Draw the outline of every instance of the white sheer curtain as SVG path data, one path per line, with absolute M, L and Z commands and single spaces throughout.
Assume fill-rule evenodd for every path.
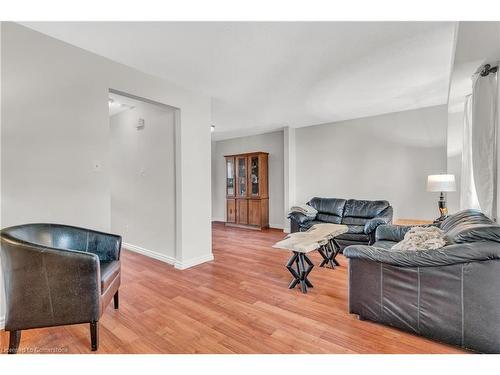
M 467 100 L 465 106 L 464 129 L 464 145 L 463 152 L 461 194 L 461 208 L 478 208 L 489 217 L 495 219 L 497 215 L 497 119 L 497 100 L 498 94 L 497 73 L 491 73 L 486 76 L 476 73 L 473 77 L 472 94 Z
M 460 208 L 463 209 L 471 208 L 480 209 L 479 203 L 477 197 L 474 180 L 472 164 L 472 106 L 472 96 L 470 95 L 466 97 L 464 112 L 463 136 L 461 182 L 460 191 Z

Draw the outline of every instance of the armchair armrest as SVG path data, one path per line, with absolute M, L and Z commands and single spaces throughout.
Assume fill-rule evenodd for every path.
M 292 212 L 288 214 L 288 218 L 300 224 L 302 224 L 308 221 L 314 220 L 316 218 L 314 217 L 310 217 L 298 212 Z
M 342 254 L 350 259 L 362 259 L 396 266 L 407 267 L 429 267 L 442 266 L 465 263 L 480 261 L 496 260 L 500 260 L 500 248 L 496 242 L 491 242 L 486 241 L 480 242 L 449 245 L 440 249 L 432 250 L 404 251 L 396 251 L 379 248 L 371 246 L 356 245 L 347 247 Z
M 392 206 L 389 206 L 380 213 L 380 214 L 366 222 L 364 228 L 364 232 L 365 234 L 369 234 L 377 229 L 378 226 L 382 225 L 389 224 L 392 222 L 393 210 Z
M 121 236 L 107 233 L 89 230 L 88 232 L 87 251 L 88 252 L 98 255 L 100 261 L 120 260 L 121 244 L 122 241 Z

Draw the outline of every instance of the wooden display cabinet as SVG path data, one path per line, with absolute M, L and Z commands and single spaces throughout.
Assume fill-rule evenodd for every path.
M 225 155 L 226 167 L 226 225 L 241 226 L 252 229 L 260 229 L 269 227 L 269 207 L 268 184 L 268 153 L 262 152 L 249 153 L 232 155 Z

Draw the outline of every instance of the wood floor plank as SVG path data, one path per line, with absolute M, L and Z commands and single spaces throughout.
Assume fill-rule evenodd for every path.
M 127 250 L 122 251 L 122 285 L 120 289 L 120 309 L 115 311 L 110 304 L 100 322 L 100 347 L 98 353 L 376 353 L 465 353 L 461 349 L 443 344 L 375 323 L 359 320 L 348 313 L 348 285 L 347 260 L 339 255 L 340 268 L 332 269 L 315 267 L 309 276 L 315 287 L 303 295 L 299 289 L 288 290 L 290 275 L 284 266 L 290 255 L 284 251 L 273 249 L 271 245 L 284 237 L 283 232 L 276 230 L 253 231 L 239 228 L 229 228 L 220 223 L 213 223 L 213 253 L 216 260 L 182 271 L 162 262 Z M 66 353 L 90 353 L 89 324 L 30 330 L 22 332 L 21 350 L 36 349 L 40 352 L 54 352 L 54 348 Z M 8 334 L 0 331 L 0 348 L 4 351 L 8 344 Z M 316 266 L 320 261 L 320 254 L 312 253 L 311 258 Z

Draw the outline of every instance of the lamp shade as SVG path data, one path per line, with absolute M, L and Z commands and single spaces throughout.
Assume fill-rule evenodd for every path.
M 451 192 L 456 191 L 455 176 L 450 174 L 440 174 L 438 175 L 429 175 L 427 181 L 427 191 L 432 192 Z

